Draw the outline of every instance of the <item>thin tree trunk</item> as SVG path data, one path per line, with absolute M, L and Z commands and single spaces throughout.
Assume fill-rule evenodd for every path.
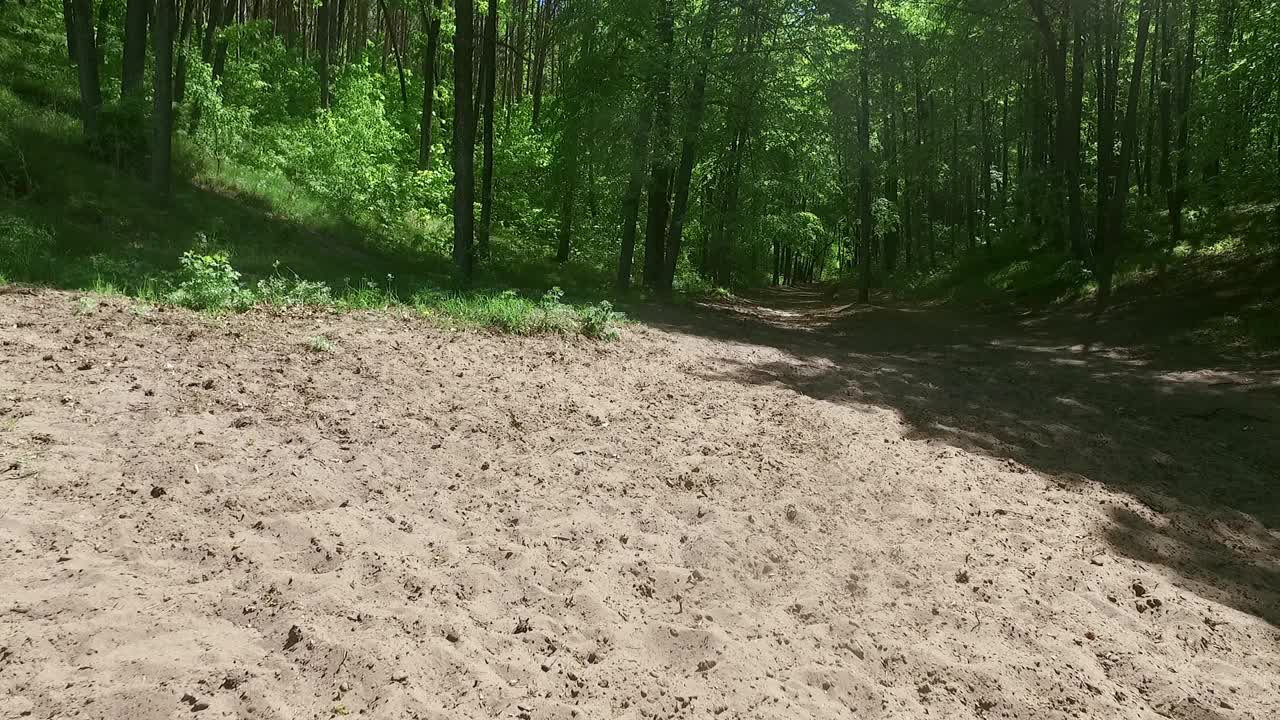
M 172 69 L 173 61 L 172 33 L 174 17 L 174 0 L 156 0 L 153 36 L 155 57 L 153 130 L 154 140 L 152 151 L 152 182 L 155 192 L 162 197 L 167 197 L 171 191 L 173 111 L 172 93 L 173 83 Z
M 94 33 L 92 0 L 74 0 L 74 26 L 78 56 L 78 71 L 82 125 L 85 136 L 95 141 L 99 132 L 99 115 L 102 103 L 98 64 L 98 54 Z
M 188 48 L 194 22 L 195 8 L 199 0 L 185 0 L 181 27 L 179 35 L 174 86 L 174 97 L 175 103 L 181 104 L 185 98 L 187 68 Z
M 1189 19 L 1184 60 L 1181 69 L 1181 87 L 1179 92 L 1177 112 L 1178 134 L 1176 142 L 1176 175 L 1171 185 L 1168 196 L 1168 205 L 1170 224 L 1170 246 L 1175 247 L 1181 242 L 1183 221 L 1182 212 L 1186 197 L 1189 165 L 1189 129 L 1191 118 L 1189 113 L 1193 94 L 1193 78 L 1197 68 L 1196 57 L 1196 29 L 1198 0 L 1190 0 Z
M 390 44 L 396 64 L 402 99 L 402 106 L 407 108 L 408 102 L 407 85 L 401 53 L 396 38 L 396 29 L 393 24 L 393 15 L 387 11 L 386 0 L 378 0 L 386 22 L 386 42 Z
M 646 230 L 645 260 L 643 279 L 646 287 L 658 288 L 666 264 L 664 257 L 668 221 L 670 210 L 668 196 L 671 180 L 672 170 L 666 146 L 671 132 L 671 78 L 674 37 L 672 0 L 661 0 L 657 23 L 661 57 L 659 69 L 653 80 L 654 128 Z
M 1126 240 L 1126 210 L 1128 195 L 1130 166 L 1136 140 L 1138 119 L 1138 109 L 1142 86 L 1143 67 L 1151 17 L 1150 0 L 1141 0 L 1137 32 L 1137 39 L 1127 100 L 1126 112 L 1122 126 L 1120 158 L 1118 164 L 1117 180 L 1109 211 L 1109 232 L 1107 237 L 1099 238 L 1098 267 L 1098 304 L 1100 309 L 1106 307 L 1111 295 L 1116 259 Z
M 454 86 L 455 90 L 453 159 L 454 179 L 453 205 L 454 223 L 454 261 L 460 281 L 469 282 L 472 276 L 474 264 L 474 125 L 471 115 L 473 105 L 469 101 L 473 96 L 472 83 L 474 39 L 474 9 L 471 0 L 455 1 L 454 70 Z
M 492 227 L 494 192 L 494 117 L 496 90 L 496 71 L 497 55 L 496 51 L 498 16 L 498 0 L 488 0 L 487 9 L 486 35 L 484 39 L 484 63 L 483 82 L 484 86 L 483 155 L 481 211 L 481 221 L 478 252 L 480 258 L 488 258 Z
M 316 21 L 318 61 L 318 69 L 320 89 L 320 108 L 325 109 L 331 108 L 330 66 L 330 20 L 332 0 L 321 0 Z M 218 0 L 210 0 L 216 3 Z
M 707 6 L 701 43 L 700 66 L 690 94 L 680 164 L 675 178 L 674 201 L 666 243 L 663 271 L 659 280 L 659 289 L 668 292 L 672 290 L 680 254 L 685 220 L 689 209 L 689 193 L 705 108 L 706 88 L 719 11 L 718 0 L 714 0 Z
M 228 41 L 225 35 L 217 41 L 212 66 L 211 75 L 214 80 L 220 79 L 224 73 L 228 49 Z M 224 27 L 228 27 L 236 21 L 239 0 L 228 0 L 222 15 Z
M 865 303 L 870 301 L 871 271 L 871 248 L 873 240 L 872 185 L 872 159 L 870 141 L 870 89 L 869 74 L 870 56 L 869 45 L 872 35 L 874 12 L 874 0 L 866 0 L 863 30 L 863 44 L 859 53 L 859 76 L 860 106 L 857 130 L 860 154 L 859 173 L 859 199 L 861 247 L 859 251 L 859 301 Z
M 619 292 L 630 289 L 640 203 L 645 181 L 645 171 L 649 150 L 652 121 L 652 108 L 641 99 L 635 112 L 629 180 L 622 199 L 622 236 L 616 285 Z
M 535 130 L 539 128 L 542 108 L 545 70 L 551 43 L 551 3 L 544 0 L 541 4 L 542 10 L 538 13 L 539 19 L 536 35 L 538 39 L 533 69 L 534 78 L 532 84 L 533 103 L 532 112 L 532 125 Z
M 424 53 L 423 66 L 424 88 L 422 114 L 420 126 L 419 169 L 430 170 L 434 128 L 434 108 L 437 74 L 436 69 L 443 0 L 435 0 L 435 10 L 431 10 L 427 0 L 420 0 L 424 26 L 428 28 L 428 39 Z

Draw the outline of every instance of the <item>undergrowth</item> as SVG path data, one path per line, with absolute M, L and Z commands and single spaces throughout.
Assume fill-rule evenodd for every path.
M 147 291 L 133 295 L 143 300 L 175 305 L 209 313 L 239 313 L 253 309 L 330 308 L 343 310 L 409 308 L 451 326 L 488 329 L 519 335 L 580 335 L 599 340 L 616 340 L 626 317 L 607 302 L 568 304 L 559 288 L 553 288 L 535 300 L 508 289 L 502 292 L 423 290 L 404 300 L 395 291 L 393 275 L 382 285 L 368 279 L 335 292 L 325 282 L 306 280 L 275 265 L 275 273 L 253 285 L 246 283 L 225 250 L 186 251 L 179 259 L 179 269 L 146 285 Z M 332 345 L 322 337 L 311 339 L 309 346 L 318 352 L 332 352 Z M 101 294 L 131 294 L 107 283 L 93 288 Z M 80 310 L 83 315 L 96 308 L 96 300 L 82 296 Z M 7 261 L 0 257 L 0 269 Z

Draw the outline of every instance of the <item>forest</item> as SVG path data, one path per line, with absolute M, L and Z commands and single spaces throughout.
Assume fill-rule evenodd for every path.
M 0 0 L 0 716 L 18 718 L 475 719 L 1276 720 L 1280 704 L 1280 0 Z
M 11 235 L 44 235 L 50 226 L 29 209 L 51 193 L 33 132 L 55 133 L 113 172 L 145 181 L 155 204 L 186 182 L 256 196 L 300 219 L 337 218 L 360 242 L 395 251 L 405 287 L 568 287 L 599 295 L 641 288 L 656 295 L 821 282 L 847 288 L 865 302 L 874 288 L 934 295 L 962 283 L 990 291 L 1108 303 L 1116 284 L 1139 283 L 1225 252 L 1249 258 L 1274 256 L 1280 186 L 1280 8 L 1270 0 L 843 2 L 702 0 L 422 2 L 331 0 L 324 2 L 115 0 L 17 3 L 4 9 L 5 132 L 0 167 Z M 177 253 L 155 261 L 112 253 L 102 262 L 133 264 L 116 283 L 135 284 L 173 268 Z M 17 279 L 35 279 L 40 269 L 9 259 L 0 270 Z M 80 134 L 71 138 L 66 115 L 77 117 Z M 193 234 L 208 239 L 219 229 L 199 226 Z

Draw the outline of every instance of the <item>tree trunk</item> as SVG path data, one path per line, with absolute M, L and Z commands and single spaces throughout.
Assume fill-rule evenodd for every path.
M 427 0 L 420 0 L 423 24 L 427 29 L 428 36 L 423 59 L 423 69 L 424 87 L 422 113 L 420 124 L 419 170 L 430 170 L 434 124 L 434 108 L 437 73 L 436 69 L 443 0 L 435 0 L 435 9 L 431 10 Z
M 228 41 L 225 36 L 217 40 L 212 66 L 211 75 L 214 80 L 220 79 L 224 73 L 228 48 Z M 237 21 L 237 10 L 239 6 L 238 0 L 228 0 L 222 15 L 223 20 L 222 27 L 228 27 Z
M 210 65 L 213 61 L 214 43 L 216 33 L 222 21 L 223 3 L 219 0 L 207 0 L 208 6 L 208 18 L 202 43 L 201 56 L 203 62 Z
M 897 122 L 898 100 L 895 79 L 887 73 L 884 76 L 885 98 L 888 107 L 885 140 L 885 148 L 887 156 L 884 190 L 886 200 L 896 208 L 898 203 L 898 171 L 899 163 L 897 143 Z M 895 270 L 898 254 L 899 233 L 897 227 L 888 227 L 884 234 L 884 254 L 883 261 L 886 274 L 892 274 Z
M 461 0 L 455 3 L 454 68 L 454 86 L 455 90 L 453 159 L 454 179 L 453 205 L 454 223 L 454 261 L 460 281 L 467 283 L 472 277 L 474 262 L 473 236 L 474 232 L 474 124 L 471 116 L 473 91 L 474 11 L 472 0 Z
M 484 39 L 484 61 L 483 82 L 484 92 L 482 195 L 481 223 L 479 241 L 479 257 L 488 258 L 492 227 L 494 192 L 494 109 L 496 94 L 496 82 L 498 5 L 497 0 L 488 0 L 487 10 L 486 35 Z
M 147 50 L 147 30 L 148 16 L 151 10 L 149 0 L 127 0 L 126 11 L 121 81 L 121 97 L 126 98 L 142 92 Z
M 524 96 L 525 50 L 526 44 L 529 0 L 518 0 L 516 16 L 515 39 L 515 44 L 512 56 L 512 66 L 511 70 L 513 95 L 516 103 L 522 102 Z
M 1109 236 L 1098 238 L 1099 246 L 1097 250 L 1098 301 L 1099 309 L 1105 308 L 1110 299 L 1117 255 L 1124 245 L 1126 237 L 1126 207 L 1128 198 L 1130 165 L 1137 134 L 1138 108 L 1141 93 L 1144 58 L 1148 37 L 1151 15 L 1150 0 L 1141 0 L 1138 23 L 1136 44 L 1127 100 L 1126 113 L 1123 120 L 1120 157 L 1117 167 L 1117 181 L 1108 213 Z
M 320 100 L 320 107 L 328 110 L 331 106 L 330 67 L 330 49 L 331 41 L 330 36 L 331 24 L 330 19 L 333 0 L 321 0 L 316 21 L 318 65 Z M 219 0 L 210 0 L 216 4 Z
M 63 10 L 64 27 L 66 38 L 66 44 L 68 56 L 68 60 L 73 63 L 77 61 L 76 38 L 75 24 L 74 20 L 75 10 L 73 6 L 73 0 L 62 0 Z
M 666 265 L 664 258 L 665 243 L 670 207 L 668 198 L 672 172 L 666 144 L 669 140 L 672 120 L 671 114 L 671 75 L 674 38 L 672 0 L 661 0 L 657 23 L 661 57 L 659 69 L 653 80 L 653 101 L 655 109 L 654 135 L 648 201 L 644 273 L 643 279 L 646 287 L 657 288 Z
M 532 71 L 534 76 L 532 83 L 533 104 L 532 111 L 532 125 L 535 130 L 539 128 L 542 108 L 545 70 L 552 37 L 551 28 L 551 17 L 552 7 L 551 3 L 544 0 L 540 3 L 541 11 L 537 13 L 537 18 L 535 30 L 536 50 Z
M 630 171 L 628 183 L 622 199 L 622 236 L 616 285 L 619 292 L 630 289 L 640 202 L 645 182 L 645 170 L 649 152 L 652 118 L 652 108 L 641 99 L 635 112 Z
M 98 64 L 98 54 L 94 33 L 92 0 L 74 0 L 74 26 L 78 56 L 78 71 L 82 125 L 85 136 L 91 140 L 96 140 L 99 132 L 99 115 L 102 103 Z
M 859 301 L 865 303 L 870 301 L 871 273 L 871 248 L 873 240 L 872 187 L 872 159 L 870 141 L 870 87 L 869 76 L 870 54 L 869 46 L 872 35 L 874 11 L 874 0 L 866 0 L 863 30 L 863 44 L 859 53 L 860 66 L 859 70 L 860 106 L 858 125 L 859 150 L 861 154 L 859 174 L 859 195 L 861 247 L 859 253 Z
M 155 60 L 154 79 L 154 104 L 153 121 L 154 141 L 152 149 L 152 182 L 155 192 L 162 197 L 167 197 L 171 190 L 173 111 L 172 93 L 173 83 L 172 71 L 173 55 L 172 31 L 174 22 L 174 0 L 155 0 L 155 19 L 153 32 Z
M 659 290 L 668 292 L 672 290 L 680 254 L 685 220 L 688 212 L 690 187 L 705 110 L 706 88 L 719 8 L 717 0 L 713 0 L 707 7 L 701 43 L 700 65 L 697 76 L 691 89 L 686 119 L 680 164 L 675 178 L 674 201 L 666 243 L 663 271 L 658 284 Z
M 1176 141 L 1176 174 L 1170 187 L 1167 198 L 1170 223 L 1170 246 L 1175 247 L 1181 242 L 1183 221 L 1182 214 L 1183 206 L 1186 198 L 1189 166 L 1189 127 L 1192 121 L 1189 112 L 1193 94 L 1193 79 L 1197 67 L 1196 58 L 1196 29 L 1198 0 L 1190 0 L 1188 31 L 1184 58 L 1180 72 L 1181 87 L 1178 95 L 1177 112 L 1178 133 Z
M 397 39 L 397 33 L 393 21 L 394 16 L 387 9 L 386 0 L 378 0 L 386 23 L 386 41 L 391 47 L 396 64 L 402 99 L 402 106 L 406 108 L 408 104 L 407 85 L 402 56 Z M 341 22 L 338 29 L 341 33 Z
M 185 100 L 188 47 L 194 23 L 195 8 L 198 3 L 198 0 L 185 0 L 181 28 L 179 34 L 174 86 L 174 102 L 180 104 Z

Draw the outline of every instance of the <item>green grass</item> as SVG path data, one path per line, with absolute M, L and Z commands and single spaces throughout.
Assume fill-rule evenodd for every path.
M 566 335 L 579 334 L 596 339 L 609 340 L 616 339 L 625 318 L 606 302 L 591 304 L 569 304 L 562 302 L 558 290 L 554 289 L 536 301 L 511 291 L 444 295 L 424 293 L 414 297 L 413 305 L 425 314 L 443 318 L 454 326 L 491 329 L 506 333 L 521 335 L 558 334 Z

